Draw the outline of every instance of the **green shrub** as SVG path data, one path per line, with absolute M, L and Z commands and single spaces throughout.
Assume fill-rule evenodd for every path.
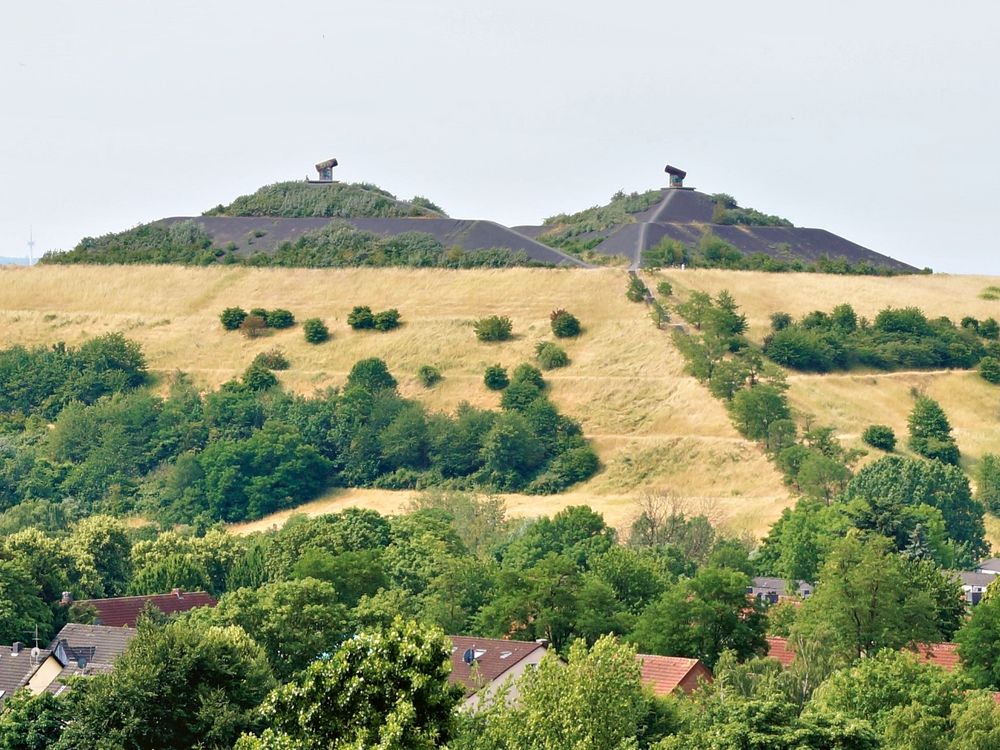
M 290 365 L 289 361 L 283 352 L 279 349 L 273 349 L 266 352 L 259 353 L 254 359 L 251 364 L 260 366 L 270 370 L 287 370 Z
M 430 365 L 422 365 L 419 369 L 417 375 L 418 379 L 424 387 L 429 388 L 433 386 L 442 379 L 442 374 L 438 368 Z
M 644 283 L 636 276 L 632 276 L 627 287 L 626 296 L 629 301 L 636 302 L 641 302 L 645 300 L 648 294 L 648 290 Z
M 355 306 L 348 315 L 347 320 L 350 327 L 355 330 L 362 330 L 374 328 L 375 322 L 374 316 L 370 307 L 366 306 Z
M 568 356 L 564 350 L 552 342 L 539 342 L 536 346 L 536 357 L 542 369 L 548 370 L 563 367 L 569 364 L 569 360 Z
M 1000 325 L 994 318 L 990 317 L 980 323 L 977 330 L 980 336 L 986 339 L 993 340 L 1000 338 Z
M 790 314 L 783 312 L 775 312 L 770 317 L 771 325 L 771 329 L 776 332 L 781 331 L 792 325 L 793 321 L 792 317 Z
M 668 297 L 672 295 L 672 286 L 669 281 L 663 280 L 665 281 L 660 281 L 657 285 L 657 293 L 662 297 Z
M 508 316 L 490 316 L 475 321 L 473 325 L 474 330 L 478 339 L 485 342 L 504 341 L 509 340 L 512 336 L 512 322 Z
M 246 318 L 248 313 L 240 307 L 231 307 L 225 309 L 220 316 L 220 320 L 224 329 L 229 330 L 237 330 Z
M 541 389 L 532 383 L 527 381 L 514 382 L 510 384 L 503 392 L 501 399 L 501 407 L 506 410 L 523 411 L 543 395 Z
M 262 391 L 274 387 L 278 382 L 277 377 L 269 370 L 260 364 L 254 363 L 249 366 L 244 373 L 242 379 L 242 384 L 252 391 Z
M 563 309 L 553 311 L 550 315 L 550 323 L 554 335 L 560 338 L 567 338 L 579 335 L 581 328 L 579 320 L 572 314 Z
M 487 367 L 484 373 L 484 384 L 491 390 L 497 391 L 502 390 L 508 386 L 510 382 L 506 369 L 498 363 L 494 365 Z
M 266 323 L 268 312 L 265 308 L 256 307 L 251 309 L 249 314 L 255 316 L 262 318 Z
M 378 358 L 368 358 L 357 362 L 352 368 L 347 379 L 346 388 L 360 388 L 374 394 L 384 390 L 395 390 L 397 382 L 390 372 L 385 362 Z
M 311 318 L 303 322 L 303 330 L 305 339 L 308 343 L 315 344 L 323 343 L 328 340 L 330 336 L 329 331 L 325 323 L 320 318 Z
M 890 426 L 878 424 L 874 424 L 867 427 L 862 434 L 862 441 L 873 447 L 887 452 L 891 452 L 895 449 L 896 441 L 896 437 L 893 430 Z
M 528 363 L 522 363 L 514 369 L 511 380 L 511 384 L 528 383 L 539 389 L 544 389 L 545 385 L 541 370 Z
M 978 372 L 983 379 L 994 384 L 1000 384 L 1000 359 L 990 356 L 986 356 L 981 359 L 978 368 Z
M 388 310 L 379 312 L 374 314 L 373 319 L 373 326 L 375 330 L 382 331 L 388 331 L 397 328 L 400 324 L 400 313 L 395 309 Z
M 266 320 L 262 316 L 251 314 L 245 317 L 239 327 L 240 332 L 248 338 L 256 338 L 266 334 L 267 330 Z
M 285 329 L 293 326 L 295 322 L 294 316 L 289 310 L 278 308 L 273 310 L 268 311 L 265 318 L 268 327 L 276 329 Z

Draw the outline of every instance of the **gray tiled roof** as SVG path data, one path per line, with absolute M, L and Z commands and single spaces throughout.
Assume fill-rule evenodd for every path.
M 63 670 L 47 689 L 51 693 L 58 694 L 66 690 L 65 680 L 70 677 L 105 673 L 110 671 L 114 662 L 125 650 L 129 642 L 134 638 L 138 631 L 134 628 L 76 624 L 72 623 L 66 625 L 55 638 L 50 647 L 51 652 L 64 664 Z
M 29 647 L 24 646 L 18 654 L 14 655 L 10 647 L 0 649 L 0 692 L 0 705 L 14 692 L 25 684 L 37 668 L 39 664 L 47 658 L 50 652 L 44 649 L 34 658 Z

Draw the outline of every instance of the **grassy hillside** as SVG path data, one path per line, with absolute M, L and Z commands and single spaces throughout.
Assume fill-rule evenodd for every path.
M 748 318 L 750 337 L 759 343 L 770 329 L 769 315 L 780 310 L 798 318 L 815 309 L 828 311 L 841 302 L 849 302 L 859 315 L 872 319 L 883 307 L 919 306 L 929 318 L 947 316 L 956 321 L 966 315 L 978 318 L 1000 317 L 1000 301 L 989 298 L 988 287 L 996 284 L 996 278 L 969 276 L 917 275 L 888 278 L 866 277 L 843 277 L 813 274 L 775 274 L 704 270 L 649 274 L 647 280 L 653 287 L 659 279 L 669 279 L 679 296 L 695 289 L 714 294 L 728 288 Z M 867 424 L 884 423 L 894 427 L 905 452 L 906 419 L 913 403 L 913 392 L 922 391 L 940 402 L 948 415 L 963 456 L 961 465 L 971 472 L 984 452 L 1000 452 L 1000 388 L 985 381 L 972 371 L 941 371 L 873 372 L 857 371 L 827 374 L 789 374 L 791 404 L 799 411 L 800 423 L 811 417 L 814 423 L 834 425 L 845 442 L 861 448 L 860 434 Z
M 105 331 L 120 330 L 143 345 L 155 372 L 186 370 L 207 388 L 242 372 L 257 353 L 278 346 L 286 352 L 293 367 L 279 375 L 284 384 L 301 392 L 343 383 L 352 364 L 363 357 L 382 356 L 400 381 L 403 395 L 419 398 L 433 409 L 452 409 L 464 399 L 481 406 L 497 406 L 499 396 L 482 386 L 482 370 L 496 361 L 510 367 L 531 358 L 536 341 L 551 337 L 548 321 L 550 311 L 564 306 L 581 318 L 585 333 L 564 345 L 573 361 L 569 367 L 547 373 L 555 403 L 566 413 L 580 420 L 606 466 L 602 473 L 567 496 L 511 498 L 512 508 L 531 514 L 554 511 L 570 503 L 588 503 L 607 512 L 614 523 L 629 521 L 635 501 L 645 490 L 670 491 L 695 508 L 703 509 L 744 529 L 762 532 L 790 499 L 779 477 L 757 447 L 738 437 L 722 407 L 687 375 L 667 336 L 654 330 L 642 306 L 625 301 L 623 272 L 516 269 L 501 271 L 383 270 L 363 269 L 337 270 L 151 267 L 53 267 L 0 271 L 0 335 L 5 343 L 74 343 Z M 326 318 L 334 338 L 318 348 L 305 344 L 299 327 L 254 341 L 221 330 L 217 313 L 231 305 L 290 308 L 298 318 Z M 399 309 L 405 325 L 392 333 L 352 332 L 346 324 L 347 312 L 356 304 Z M 511 316 L 516 336 L 513 342 L 489 345 L 476 342 L 470 320 L 491 313 Z M 425 390 L 415 376 L 423 363 L 440 367 L 445 379 L 432 390 Z M 398 507 L 409 500 L 408 494 L 357 492 L 351 496 Z M 348 502 L 339 494 L 332 502 Z
M 580 420 L 604 462 L 602 473 L 570 493 L 551 497 L 509 496 L 513 511 L 528 514 L 553 512 L 569 504 L 587 503 L 605 512 L 615 525 L 631 520 L 636 500 L 646 491 L 666 491 L 738 529 L 762 533 L 791 499 L 778 474 L 756 446 L 738 437 L 721 405 L 684 371 L 667 334 L 655 331 L 643 306 L 625 301 L 622 271 L 518 269 L 498 271 L 463 271 L 396 269 L 342 269 L 338 270 L 152 267 L 54 267 L 0 269 L 0 336 L 5 343 L 74 343 L 117 329 L 143 344 L 154 372 L 188 371 L 206 388 L 239 374 L 257 353 L 279 346 L 293 365 L 279 376 L 286 385 L 305 394 L 319 387 L 341 384 L 354 361 L 369 356 L 384 357 L 401 383 L 401 391 L 435 409 L 451 410 L 464 399 L 481 406 L 496 406 L 499 397 L 482 386 L 482 369 L 497 361 L 509 367 L 531 358 L 536 341 L 549 337 L 548 312 L 562 306 L 577 314 L 586 329 L 581 337 L 566 344 L 572 365 L 546 374 L 559 409 Z M 790 374 L 790 397 L 802 423 L 833 424 L 848 444 L 860 445 L 859 434 L 869 422 L 887 422 L 903 438 L 914 387 L 941 401 L 953 424 L 965 467 L 971 470 L 984 451 L 1000 452 L 1000 391 L 969 372 Z M 885 305 L 919 304 L 929 315 L 1000 317 L 1000 302 L 978 297 L 996 278 L 923 276 L 883 278 L 690 270 L 647 275 L 647 282 L 669 277 L 677 293 L 730 289 L 749 317 L 751 337 L 760 340 L 768 328 L 768 315 L 780 309 L 795 316 L 850 300 L 860 315 L 872 316 Z M 318 348 L 305 344 L 299 326 L 252 342 L 220 328 L 217 313 L 229 305 L 291 308 L 299 320 L 314 316 L 328 320 L 334 338 Z M 411 494 L 369 490 L 335 492 L 307 507 L 313 513 L 359 503 L 387 511 L 407 504 Z M 348 311 L 357 304 L 400 309 L 405 325 L 391 333 L 354 332 L 345 324 Z M 475 341 L 470 320 L 489 314 L 510 315 L 517 338 L 512 342 L 488 345 Z M 430 391 L 420 386 L 415 373 L 423 363 L 440 367 L 445 379 Z

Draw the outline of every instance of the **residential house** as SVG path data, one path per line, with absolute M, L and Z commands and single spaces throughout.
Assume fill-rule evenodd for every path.
M 640 662 L 642 682 L 651 687 L 654 693 L 661 698 L 678 692 L 690 693 L 698 687 L 700 682 L 711 682 L 713 678 L 712 671 L 697 659 L 657 655 L 637 654 L 636 658 Z
M 993 557 L 982 560 L 976 568 L 976 572 L 989 574 L 995 576 L 1000 574 L 1000 558 Z
M 35 672 L 43 661 L 49 657 L 49 651 L 36 648 L 28 649 L 20 642 L 14 642 L 8 651 L 5 647 L 0 653 L 0 706 L 15 692 L 26 685 L 29 679 Z
M 787 583 L 783 578 L 764 576 L 757 576 L 751 579 L 751 585 L 747 587 L 747 595 L 775 604 L 784 599 L 794 596 L 804 599 L 812 594 L 814 586 L 804 581 L 799 581 L 794 592 L 789 595 Z
M 538 664 L 545 655 L 547 643 L 543 641 L 535 642 L 516 641 L 462 636 L 449 636 L 452 643 L 450 683 L 461 685 L 465 692 L 464 707 L 475 707 L 492 696 L 504 685 L 520 676 L 528 669 Z M 512 688 L 509 698 L 516 699 L 516 688 Z
M 960 659 L 957 649 L 957 644 L 953 643 L 938 643 L 936 644 L 920 644 L 917 648 L 917 653 L 919 660 L 923 663 L 932 664 L 942 668 L 948 671 L 954 671 L 960 664 Z
M 768 648 L 768 656 L 778 660 L 784 668 L 788 668 L 795 659 L 795 653 L 789 643 L 788 639 L 783 637 L 766 637 Z
M 205 606 L 214 607 L 217 603 L 216 599 L 206 592 L 184 592 L 176 587 L 170 594 L 116 597 L 111 598 L 80 600 L 79 605 L 83 607 L 92 607 L 96 610 L 95 624 L 116 627 L 127 627 L 134 628 L 140 615 L 146 607 L 153 607 L 166 615 L 186 612 L 192 609 Z M 62 603 L 69 604 L 73 600 L 64 594 Z
M 966 603 L 971 606 L 975 606 L 980 602 L 988 587 L 996 578 L 996 574 L 985 572 L 951 571 L 951 575 L 960 583 Z

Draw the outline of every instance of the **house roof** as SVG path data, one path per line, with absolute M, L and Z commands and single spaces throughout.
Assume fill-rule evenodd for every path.
M 643 682 L 651 686 L 655 694 L 659 696 L 669 695 L 679 689 L 689 692 L 697 687 L 697 680 L 699 676 L 711 681 L 713 675 L 698 659 L 657 655 L 637 654 L 636 657 L 641 666 L 641 677 Z
M 920 644 L 917 648 L 917 653 L 919 658 L 922 663 L 933 664 L 942 668 L 948 671 L 952 671 L 960 665 L 960 658 L 957 651 L 957 644 L 953 643 L 938 643 L 936 644 Z
M 766 576 L 756 576 L 751 579 L 751 587 L 754 594 L 765 593 L 772 591 L 781 597 L 786 595 L 787 582 L 783 578 Z M 803 581 L 797 581 L 797 595 L 807 595 L 813 591 L 813 585 Z
M 49 651 L 44 649 L 34 658 L 29 648 L 22 646 L 20 652 L 15 655 L 10 647 L 0 650 L 0 705 L 19 688 L 23 687 L 42 661 L 48 657 Z
M 93 606 L 97 611 L 96 624 L 117 627 L 134 627 L 140 614 L 149 603 L 167 615 L 188 611 L 197 607 L 207 606 L 214 607 L 217 602 L 208 592 L 184 592 L 176 588 L 172 593 L 159 595 L 132 596 L 112 598 L 81 600 L 80 604 Z
M 46 689 L 51 693 L 60 694 L 66 690 L 65 679 L 74 676 L 82 676 L 110 672 L 114 662 L 125 650 L 129 642 L 136 636 L 138 631 L 134 628 L 70 623 L 63 627 L 50 646 L 51 653 L 63 666 L 63 670 Z
M 964 586 L 988 587 L 991 583 L 997 579 L 997 575 L 990 573 L 964 571 L 952 571 L 953 576 Z
M 452 642 L 450 684 L 460 684 L 465 688 L 467 696 L 475 693 L 484 686 L 496 680 L 513 667 L 535 652 L 544 651 L 545 647 L 541 643 L 460 636 L 448 636 Z M 474 664 L 470 665 L 465 662 L 464 655 L 471 649 L 474 656 Z
M 790 666 L 795 658 L 795 652 L 790 646 L 787 638 L 781 637 L 767 637 L 766 639 L 768 646 L 768 656 L 778 660 L 785 669 Z
M 1000 572 L 1000 558 L 992 557 L 980 561 L 976 572 L 985 571 Z

